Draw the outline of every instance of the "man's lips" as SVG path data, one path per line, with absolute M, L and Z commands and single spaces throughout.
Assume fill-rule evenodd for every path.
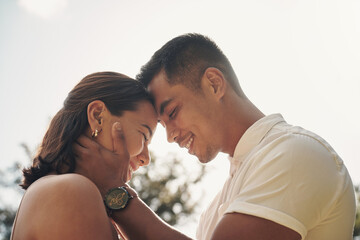
M 184 147 L 188 149 L 189 151 L 192 149 L 190 149 L 194 140 L 194 136 L 191 132 L 190 134 L 187 135 L 189 136 L 182 138 L 184 139 L 180 139 L 178 142 L 179 146 L 183 148 Z
M 193 136 L 189 139 L 189 140 L 185 146 L 185 148 L 189 149 L 194 139 Z

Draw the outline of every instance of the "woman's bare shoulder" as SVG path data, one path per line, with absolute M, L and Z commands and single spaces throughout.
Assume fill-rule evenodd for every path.
M 32 231 L 36 232 L 33 234 L 39 237 L 48 234 L 54 234 L 54 230 L 61 228 L 61 233 L 56 233 L 59 239 L 69 239 L 75 236 L 82 237 L 90 237 L 90 239 L 100 233 L 107 235 L 111 230 L 106 212 L 101 195 L 94 183 L 85 177 L 78 174 L 64 174 L 62 175 L 50 175 L 42 178 L 32 184 L 28 189 L 24 197 L 19 215 L 18 224 L 25 223 L 29 221 L 31 222 Z M 89 229 L 89 226 L 93 226 L 95 229 Z
M 55 175 L 48 175 L 39 179 L 32 184 L 28 189 L 27 192 L 34 191 L 34 192 L 51 191 L 55 191 L 64 190 L 64 188 L 68 190 L 78 190 L 82 189 L 84 190 L 88 189 L 93 191 L 97 189 L 95 185 L 92 181 L 85 177 L 79 174 L 71 173 L 67 174 Z
M 38 209 L 34 214 L 33 212 L 34 217 L 38 215 L 41 217 L 43 213 L 50 214 L 57 214 L 59 211 L 64 213 L 77 209 L 77 211 L 73 212 L 75 215 L 83 209 L 90 208 L 97 204 L 97 208 L 103 208 L 103 202 L 100 193 L 94 183 L 84 176 L 77 174 L 64 174 L 60 175 L 48 175 L 34 182 L 27 190 L 23 199 L 22 206 L 20 207 L 27 209 Z
M 40 179 L 32 184 L 28 189 L 23 201 L 34 208 L 39 209 L 39 212 L 43 211 L 52 214 L 65 213 L 68 211 L 73 211 L 69 214 L 77 215 L 86 209 L 94 208 L 103 210 L 103 201 L 100 193 L 94 183 L 84 176 L 77 174 L 63 174 L 61 175 L 49 175 Z M 73 210 L 77 208 L 77 212 Z
M 27 190 L 26 195 L 33 196 L 37 196 L 36 198 L 47 196 L 48 198 L 43 199 L 43 201 L 48 199 L 51 200 L 58 197 L 65 200 L 65 198 L 74 196 L 74 194 L 85 194 L 93 196 L 97 196 L 101 197 L 99 192 L 96 186 L 92 181 L 85 177 L 81 175 L 77 174 L 63 174 L 59 175 L 49 175 L 41 178 L 34 182 Z

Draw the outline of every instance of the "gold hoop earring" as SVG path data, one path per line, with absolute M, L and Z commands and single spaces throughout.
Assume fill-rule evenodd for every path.
M 99 132 L 96 128 L 94 132 L 93 130 L 91 136 L 94 138 L 96 138 L 98 135 Z

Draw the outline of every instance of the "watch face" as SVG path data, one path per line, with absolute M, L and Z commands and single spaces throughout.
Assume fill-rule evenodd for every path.
M 111 189 L 107 195 L 106 194 L 105 200 L 107 207 L 111 209 L 116 210 L 120 209 L 125 208 L 128 201 L 130 197 L 128 194 L 128 192 L 123 188 L 114 188 L 116 189 Z

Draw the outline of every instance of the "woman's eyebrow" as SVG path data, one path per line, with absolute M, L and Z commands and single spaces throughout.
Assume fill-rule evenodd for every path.
M 153 134 L 153 133 L 151 129 L 148 125 L 144 124 L 141 125 L 148 129 L 150 136 L 151 138 Z

